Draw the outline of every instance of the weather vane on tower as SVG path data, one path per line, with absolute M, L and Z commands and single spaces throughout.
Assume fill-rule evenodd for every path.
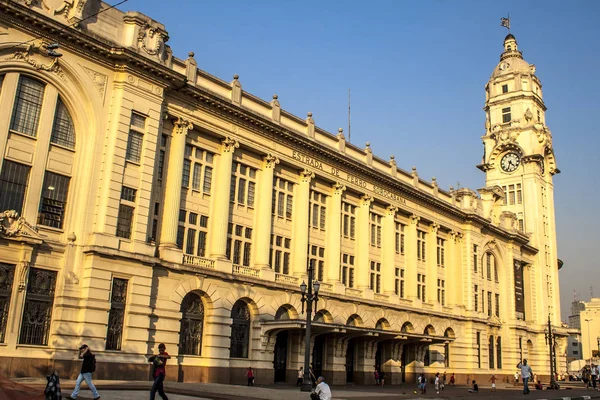
M 509 33 L 510 33 L 510 18 L 508 13 L 506 18 L 502 17 L 501 20 L 501 26 L 507 28 Z

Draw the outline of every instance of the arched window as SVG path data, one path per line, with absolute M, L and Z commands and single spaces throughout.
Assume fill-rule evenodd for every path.
M 70 114 L 59 95 L 57 102 L 51 138 L 51 143 L 52 143 L 74 149 L 75 145 L 75 135 L 73 122 Z
M 275 316 L 275 320 L 289 320 L 290 318 L 289 312 L 287 308 L 283 306 L 281 306 L 277 311 Z
M 246 303 L 242 300 L 238 300 L 232 308 L 231 317 L 233 321 L 231 328 L 230 358 L 248 358 L 248 353 L 250 330 L 250 312 Z
M 202 345 L 203 326 L 204 316 L 204 306 L 200 296 L 194 293 L 188 293 L 183 300 L 181 306 L 182 317 L 180 331 L 180 350 L 181 354 L 192 355 L 201 355 Z

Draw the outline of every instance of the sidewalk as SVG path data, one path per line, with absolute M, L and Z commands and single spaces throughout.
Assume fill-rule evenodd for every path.
M 373 400 L 373 398 L 381 398 L 385 400 L 400 399 L 462 399 L 511 400 L 517 398 L 531 400 L 583 400 L 600 399 L 600 391 L 585 390 L 581 385 L 565 383 L 571 389 L 563 389 L 556 391 L 546 390 L 540 391 L 532 390 L 530 394 L 526 396 L 522 394 L 520 387 L 510 386 L 500 386 L 497 391 L 493 392 L 485 385 L 480 387 L 480 392 L 476 394 L 467 393 L 467 386 L 448 387 L 437 396 L 432 385 L 428 386 L 426 395 L 415 394 L 416 386 L 408 384 L 392 386 L 333 386 L 332 390 L 335 400 Z M 300 392 L 299 388 L 290 385 L 256 386 L 252 387 L 211 383 L 189 383 L 165 382 L 165 391 L 169 394 L 176 394 L 220 400 L 309 400 L 309 394 L 305 392 Z M 99 391 L 106 390 L 131 391 L 149 391 L 152 382 L 146 381 L 118 381 L 98 380 L 94 382 Z M 28 378 L 13 379 L 20 384 L 42 390 L 46 383 L 46 379 Z M 74 386 L 75 380 L 61 380 L 61 387 L 66 398 Z M 90 393 L 84 383 L 82 392 L 78 399 L 91 399 Z

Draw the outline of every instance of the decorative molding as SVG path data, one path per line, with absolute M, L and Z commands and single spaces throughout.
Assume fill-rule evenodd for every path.
M 413 214 L 409 217 L 410 219 L 410 223 L 413 225 L 418 225 L 419 222 L 421 217 L 414 214 Z
M 370 207 L 372 202 L 374 201 L 374 198 L 372 196 L 368 195 L 365 195 L 361 197 L 360 202 L 360 206 L 363 207 Z
M 341 196 L 344 191 L 346 190 L 346 186 L 342 183 L 340 182 L 336 182 L 333 186 L 333 194 L 336 195 Z
M 13 60 L 11 59 L 21 60 L 27 63 L 37 70 L 55 73 L 64 81 L 66 80 L 63 70 L 59 67 L 58 57 L 49 57 L 47 54 L 47 43 L 42 43 L 38 45 L 31 43 L 22 51 L 17 51 L 12 55 L 5 59 L 8 60 Z M 50 63 L 45 63 L 43 59 L 51 59 Z
M 308 169 L 302 169 L 304 170 L 300 171 L 300 181 L 303 183 L 310 183 L 310 182 L 315 176 L 314 172 Z
M 30 263 L 27 261 L 23 261 L 18 264 L 19 265 L 18 280 L 18 290 L 20 291 L 24 291 L 26 287 L 26 279 L 28 275 Z
M 386 209 L 386 212 L 389 217 L 390 216 L 395 217 L 396 214 L 398 210 L 398 207 L 389 205 Z
M 189 130 L 193 129 L 194 126 L 191 122 L 180 117 L 176 117 L 178 118 L 174 122 L 173 120 L 174 130 L 174 134 L 178 134 L 177 135 L 181 134 L 186 135 Z
M 278 157 L 274 156 L 273 155 L 269 153 L 263 159 L 265 168 L 270 169 L 274 168 L 277 163 L 278 165 L 280 161 Z
M 226 153 L 233 153 L 237 147 L 238 149 L 239 147 L 239 141 L 235 140 L 230 137 L 226 137 L 226 138 L 222 140 L 223 152 Z
M 102 99 L 104 98 L 108 77 L 105 75 L 95 71 L 84 66 L 81 67 L 84 71 L 92 81 L 94 85 L 99 92 Z
M 37 232 L 34 227 L 27 222 L 22 216 L 20 218 L 18 212 L 14 210 L 6 210 L 0 214 L 0 236 L 11 238 L 23 237 L 32 239 L 34 241 L 41 243 L 41 237 Z

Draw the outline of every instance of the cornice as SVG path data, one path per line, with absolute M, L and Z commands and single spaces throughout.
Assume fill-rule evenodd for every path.
M 530 94 L 520 93 L 522 94 L 515 95 L 505 98 L 501 99 L 497 98 L 493 100 L 491 99 L 487 101 L 483 111 L 488 111 L 490 107 L 506 103 L 511 103 L 516 100 L 531 99 L 546 112 L 547 108 L 544 103 L 540 96 L 534 93 Z

